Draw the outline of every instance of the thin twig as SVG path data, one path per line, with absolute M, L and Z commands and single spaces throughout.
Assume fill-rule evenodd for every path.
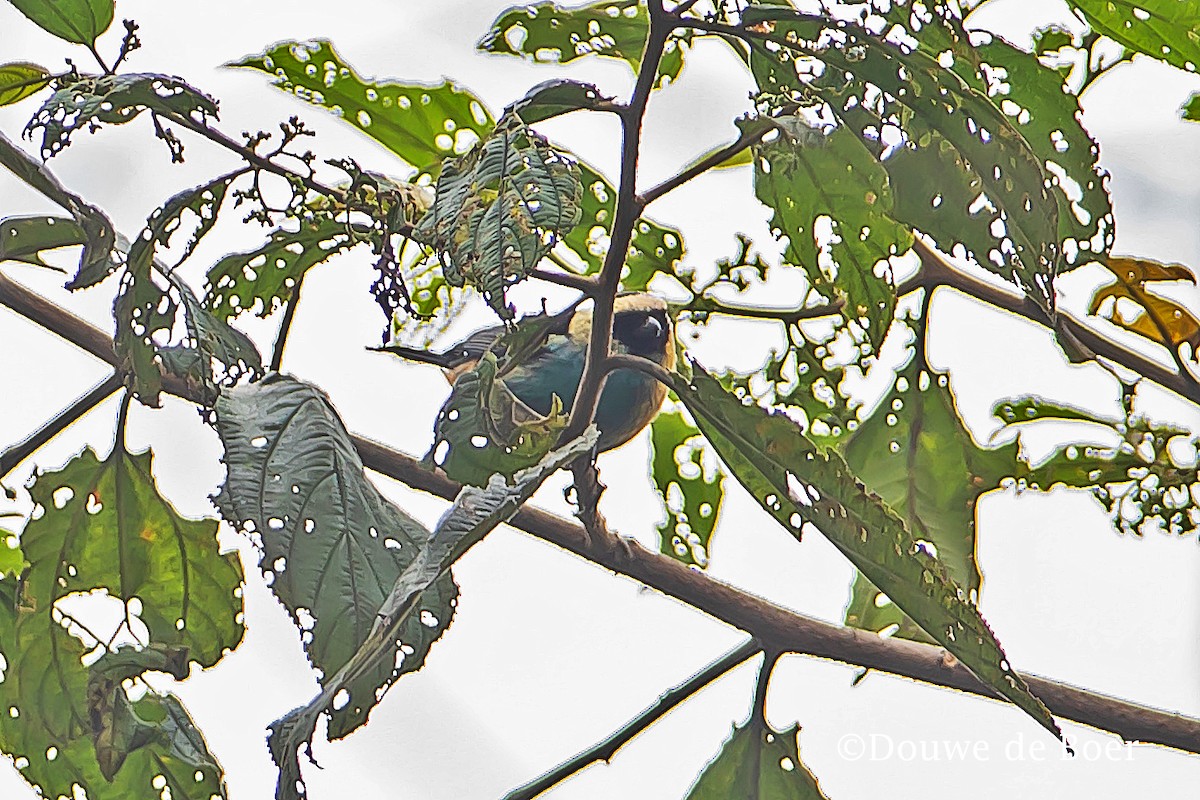
M 725 147 L 712 153 L 686 168 L 679 173 L 643 193 L 641 199 L 643 206 L 647 206 L 663 196 L 758 142 L 772 130 L 771 125 L 761 125 L 744 130 L 736 141 Z
M 278 372 L 281 367 L 282 358 L 300 297 L 301 288 L 306 273 L 302 273 L 297 280 L 291 291 L 274 343 L 269 368 L 272 372 Z
M 657 701 L 604 740 L 559 765 L 538 778 L 508 793 L 502 800 L 531 800 L 590 764 L 599 761 L 609 762 L 624 745 L 680 704 L 714 681 L 757 654 L 761 647 L 751 639 L 718 659 L 686 681 L 662 694 Z
M 845 300 L 839 299 L 825 305 L 793 309 L 778 309 L 732 306 L 722 302 L 703 297 L 699 297 L 694 300 L 675 309 L 681 312 L 691 312 L 709 314 L 719 314 L 738 317 L 777 320 L 789 324 L 805 320 L 822 318 L 839 314 L 845 305 Z
M 596 552 L 582 526 L 527 505 L 512 518 L 511 525 L 601 566 L 627 576 L 748 633 L 764 644 L 780 651 L 810 655 L 997 699 L 995 692 L 972 675 L 962 664 L 947 659 L 943 648 L 895 638 L 882 638 L 872 632 L 830 624 L 786 609 L 693 570 L 682 563 L 631 543 L 627 553 Z M 1056 716 L 1120 735 L 1124 740 L 1157 744 L 1200 754 L 1200 720 L 1098 694 L 1057 681 L 1024 673 L 1027 684 Z M 117 361 L 109 335 L 0 274 L 0 302 L 112 366 Z M 461 487 L 443 475 L 424 468 L 419 460 L 359 435 L 351 438 L 366 467 L 418 489 L 450 500 L 456 497 Z M 170 393 L 195 402 L 202 401 L 199 388 L 165 375 L 164 388 Z M 649 361 L 629 356 L 612 356 L 605 365 L 628 366 L 654 375 L 656 370 L 666 376 L 665 370 Z
M 559 272 L 538 268 L 531 273 L 531 277 L 542 281 L 575 289 L 590 296 L 595 294 L 599 288 L 596 280 L 589 276 L 575 274 L 565 271 Z
M 105 400 L 123 385 L 122 377 L 115 373 L 80 397 L 69 406 L 25 439 L 0 453 L 0 478 L 7 476 L 15 467 L 85 414 Z

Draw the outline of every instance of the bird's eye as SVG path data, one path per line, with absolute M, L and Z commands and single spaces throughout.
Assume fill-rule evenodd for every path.
M 641 326 L 648 336 L 653 339 L 659 338 L 663 331 L 663 326 L 661 322 L 653 316 L 648 316 L 643 321 Z

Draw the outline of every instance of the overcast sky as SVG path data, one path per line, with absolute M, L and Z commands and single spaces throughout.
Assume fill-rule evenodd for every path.
M 610 733 L 668 689 L 742 640 L 741 633 L 525 535 L 502 528 L 454 567 L 463 592 L 455 621 L 420 673 L 402 678 L 373 713 L 370 724 L 346 741 L 313 748 L 324 770 L 306 769 L 312 800 L 493 799 Z M 1059 490 L 1049 495 L 996 492 L 982 500 L 979 554 L 986 581 L 981 606 L 1016 668 L 1183 713 L 1200 716 L 1200 552 L 1194 540 L 1119 537 L 1087 494 Z M 1045 732 L 1013 707 L 877 674 L 852 688 L 853 668 L 790 656 L 778 667 L 767 712 L 777 728 L 800 722 L 802 756 L 833 800 L 964 795 L 980 798 L 1192 798 L 1200 781 L 1200 758 L 1152 747 L 1104 751 L 1116 737 L 1065 723 L 1081 757 L 1062 760 Z M 475 53 L 472 46 L 507 3 L 488 0 L 317 3 L 309 0 L 187 3 L 118 0 L 118 18 L 137 19 L 145 46 L 131 60 L 131 70 L 174 73 L 220 98 L 224 130 L 266 129 L 299 112 L 320 132 L 314 146 L 324 155 L 351 154 L 365 166 L 386 172 L 400 169 L 389 153 L 335 120 L 269 89 L 261 74 L 219 67 L 284 38 L 329 38 L 362 75 L 428 81 L 450 75 L 485 99 L 495 113 L 540 80 L 562 74 L 596 83 L 605 94 L 627 95 L 631 73 L 620 62 L 582 62 L 563 72 Z M 1178 121 L 1177 109 L 1200 81 L 1141 58 L 1107 78 L 1086 97 L 1086 125 L 1100 140 L 1117 208 L 1117 251 L 1200 266 L 1200 129 Z M 350 428 L 417 455 L 424 452 L 446 386 L 437 372 L 363 351 L 378 340 L 383 320 L 368 295 L 369 258 L 357 253 L 314 270 L 307 280 L 284 368 L 328 391 Z M 262 738 L 267 723 L 310 698 L 316 688 L 287 617 L 250 569 L 246 642 L 216 668 L 177 687 L 224 767 L 235 800 L 269 797 L 276 779 Z M 1096 407 L 1115 401 L 1115 385 L 1096 367 L 1068 367 L 1041 330 L 947 295 L 938 301 L 931 359 L 950 371 L 961 409 L 979 439 L 994 433 L 989 407 L 1000 397 L 1032 392 Z M 712 686 L 623 750 L 611 765 L 594 767 L 547 795 L 558 800 L 678 798 L 750 706 L 755 671 L 745 666 Z M 843 558 L 818 535 L 798 545 L 731 484 L 710 567 L 712 575 L 814 617 L 840 621 L 853 573 Z M 144 120 L 79 140 L 51 164 L 66 184 L 108 211 L 120 229 L 132 234 L 165 198 L 226 166 L 230 160 L 205 142 L 186 136 L 188 164 L 173 167 Z M 653 184 L 735 132 L 730 121 L 746 109 L 750 83 L 719 45 L 697 46 L 679 83 L 654 99 L 648 119 L 641 185 Z M 107 369 L 2 310 L 3 371 L 13 385 L 0 418 L 0 442 L 15 442 L 106 375 Z M 185 515 L 212 515 L 208 498 L 222 481 L 218 441 L 187 404 L 168 399 L 161 411 L 134 410 L 130 442 L 153 444 L 161 489 Z M 695 264 L 730 254 L 736 230 L 766 237 L 765 210 L 753 202 L 749 173 L 744 169 L 703 178 L 655 206 L 655 217 L 683 228 Z M 603 459 L 606 515 L 617 530 L 654 548 L 658 508 L 645 484 L 646 443 L 643 437 Z M 67 54 L 87 69 L 87 59 L 42 34 L 6 4 L 0 4 L 0 61 L 33 60 L 56 69 Z M 613 174 L 615 124 L 576 115 L 545 125 L 547 133 Z M 58 275 L 6 264 L 6 273 L 110 329 L 111 285 L 67 297 Z M 87 444 L 107 450 L 116 407 L 109 402 L 34 457 L 39 467 L 56 468 Z M 208 238 L 185 273 L 199 286 L 204 270 L 221 253 L 257 244 L 261 230 L 230 226 Z M 0 216 L 52 209 L 5 173 L 0 176 Z M 1017 37 L 1024 15 L 1058 6 L 1031 0 L 999 3 L 987 20 Z M 973 756 L 925 764 L 904 759 L 903 747 L 965 741 Z M 434 523 L 445 504 L 380 479 L 383 490 L 424 521 Z M 1200 423 L 1196 409 L 1160 398 L 1153 408 L 1194 430 Z M 527 308 L 568 298 L 531 283 L 513 294 Z M 12 138 L 35 108 L 28 103 L 0 111 L 0 128 Z M 540 505 L 564 512 L 559 475 L 537 496 Z M 0 797 L 20 798 L 25 784 L 0 766 Z M 244 326 L 268 350 L 276 319 Z M 458 330 L 489 324 L 479 309 Z M 1088 299 L 1079 291 L 1066 299 L 1076 309 Z

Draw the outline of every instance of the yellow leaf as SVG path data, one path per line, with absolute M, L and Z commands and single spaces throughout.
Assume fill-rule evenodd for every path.
M 1147 287 L 1147 283 L 1182 281 L 1196 283 L 1196 276 L 1186 266 L 1130 257 L 1112 257 L 1107 260 L 1106 267 L 1117 277 L 1117 282 L 1102 288 L 1094 295 L 1088 313 L 1097 314 L 1106 300 L 1113 299 L 1111 314 L 1101 315 L 1117 325 L 1175 350 L 1180 344 L 1188 343 L 1194 351 L 1200 348 L 1200 322 L 1192 312 L 1176 303 L 1151 292 Z M 1139 309 L 1130 315 L 1120 305 L 1119 300 L 1132 301 Z

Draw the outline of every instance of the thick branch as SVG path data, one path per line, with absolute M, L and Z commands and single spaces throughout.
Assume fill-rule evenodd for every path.
M 663 10 L 661 0 L 649 0 L 650 27 L 633 94 L 629 104 L 621 111 L 622 141 L 621 164 L 617 198 L 609 245 L 601 271 L 595 301 L 589 345 L 578 390 L 572 404 L 571 417 L 560 441 L 568 441 L 578 436 L 592 421 L 606 377 L 603 365 L 610 352 L 614 303 L 634 227 L 645 206 L 636 193 L 636 183 L 642 122 L 668 36 L 673 27 L 672 19 Z
M 949 661 L 942 648 L 893 638 L 886 639 L 866 631 L 829 624 L 785 609 L 693 570 L 679 562 L 635 545 L 607 551 L 593 548 L 582 526 L 527 505 L 509 523 L 516 527 L 675 598 L 719 620 L 752 634 L 765 648 L 820 657 L 997 699 L 992 689 L 975 678 L 961 663 Z M 1031 689 L 1055 715 L 1120 735 L 1124 740 L 1158 744 L 1200 754 L 1200 721 L 1081 689 L 1061 682 L 1024 674 Z M 0 274 L 0 303 L 112 365 L 116 363 L 110 336 Z M 453 499 L 461 487 L 446 477 L 427 470 L 415 459 L 363 437 L 353 437 L 354 444 L 368 468 L 445 499 Z M 604 367 L 627 366 L 652 373 L 657 364 L 630 357 L 607 358 Z M 196 401 L 195 388 L 168 378 L 165 388 L 170 393 Z

